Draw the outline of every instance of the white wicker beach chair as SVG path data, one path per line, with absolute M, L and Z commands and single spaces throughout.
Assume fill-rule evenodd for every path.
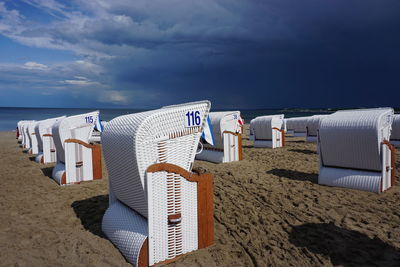
M 249 130 L 248 138 L 250 141 L 254 141 L 254 128 L 253 130 L 254 122 L 255 118 L 251 120 L 250 119 Z
M 390 136 L 393 114 L 393 109 L 389 108 L 382 108 L 380 109 L 372 109 L 339 111 L 322 119 L 320 124 L 319 133 L 320 161 L 320 170 L 318 182 L 326 185 L 344 187 L 375 192 L 382 192 L 394 185 L 395 169 L 395 147 L 388 142 Z
M 226 112 L 210 112 L 210 118 L 214 140 L 214 144 L 213 146 L 202 141 L 203 147 L 202 152 L 196 155 L 196 159 L 219 163 L 224 163 L 242 160 L 242 143 L 241 134 L 242 128 L 238 121 L 240 118 L 240 111 L 230 111 Z
M 284 146 L 284 142 L 285 134 L 283 129 L 284 125 L 284 114 L 279 114 L 281 115 L 260 116 L 251 121 L 251 128 L 253 129 L 254 139 L 254 147 L 265 147 L 276 148 Z
M 29 126 L 34 123 L 36 122 L 32 120 L 29 121 L 25 121 L 22 126 L 23 136 L 23 148 L 28 149 L 26 150 L 29 154 L 29 150 L 31 149 L 32 138 L 31 137 L 31 133 L 29 129 Z
M 53 138 L 52 133 L 52 126 L 58 121 L 62 119 L 66 118 L 66 115 L 61 117 L 53 118 L 44 120 L 36 124 L 35 131 L 38 143 L 38 153 L 35 159 L 36 163 L 44 163 L 44 164 L 56 162 L 57 157 L 56 154 L 56 149 Z
M 283 129 L 286 135 L 287 129 L 287 119 L 285 118 L 284 117 L 283 122 L 282 131 Z
M 208 174 L 195 174 L 190 172 L 192 167 L 201 133 L 210 108 L 210 103 L 205 101 L 172 106 L 156 110 L 117 117 L 108 123 L 102 135 L 103 151 L 109 174 L 109 181 L 110 205 L 103 218 L 102 229 L 106 235 L 125 257 L 127 261 L 136 266 L 152 266 L 156 264 L 169 263 L 186 253 L 209 246 L 213 243 L 213 209 L 212 176 Z
M 68 117 L 65 118 L 54 123 L 52 129 L 52 133 L 57 155 L 57 163 L 53 170 L 52 175 L 53 179 L 57 181 L 60 185 L 79 183 L 82 181 L 87 181 L 102 178 L 101 155 L 101 150 L 99 145 L 91 145 L 89 142 L 93 129 L 95 123 L 98 118 L 99 111 L 94 111 L 94 112 Z
M 22 121 L 20 121 L 18 126 L 20 130 L 19 130 L 21 138 L 20 145 L 21 143 L 20 147 L 24 148 L 25 146 L 25 139 L 24 128 L 24 124 L 27 122 L 24 120 Z
M 17 142 L 21 144 L 20 147 L 24 147 L 25 140 L 23 139 L 25 138 L 24 134 L 24 130 L 23 125 L 24 127 L 25 120 L 23 120 L 19 122 L 18 125 L 20 137 Z
M 28 151 L 28 154 L 36 155 L 39 153 L 38 138 L 35 131 L 36 126 L 42 121 L 36 121 L 34 122 L 29 124 L 28 128 L 30 139 L 30 147 Z
M 396 147 L 400 147 L 400 114 L 395 114 L 394 117 L 392 126 L 392 130 L 390 138 L 390 142 Z
M 311 142 L 315 142 L 315 144 L 318 140 L 318 131 L 320 123 L 321 120 L 328 115 L 315 115 L 308 118 L 306 128 L 306 141 Z
M 295 137 L 305 137 L 306 135 L 306 128 L 309 117 L 295 117 L 293 118 L 288 118 L 286 121 L 287 133 L 288 135 L 292 135 Z
M 22 120 L 17 123 L 16 134 L 16 138 L 18 143 L 21 143 L 22 141 L 23 136 L 21 126 L 22 128 L 22 125 L 24 121 Z

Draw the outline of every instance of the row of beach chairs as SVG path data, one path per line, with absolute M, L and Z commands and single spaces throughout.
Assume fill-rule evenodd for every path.
M 400 147 L 400 115 L 395 115 L 392 108 L 380 108 L 378 109 L 363 109 L 338 111 L 329 115 L 318 115 L 307 117 L 301 117 L 285 119 L 283 115 L 262 116 L 251 120 L 249 139 L 254 141 L 254 147 L 266 147 L 275 148 L 284 146 L 284 136 L 305 137 L 307 142 L 316 142 L 320 161 L 319 184 L 342 187 L 381 193 L 395 184 L 395 146 Z
M 125 257 L 127 261 L 136 266 L 150 266 L 172 262 L 184 254 L 212 245 L 214 241 L 213 182 L 211 175 L 193 173 L 192 168 L 204 126 L 211 127 L 209 113 L 211 105 L 209 100 L 191 103 L 164 107 L 160 109 L 117 117 L 107 124 L 101 136 L 102 148 L 109 175 L 109 207 L 103 216 L 102 229 L 106 235 Z M 52 138 L 57 161 L 53 171 L 53 178 L 61 184 L 67 184 L 96 179 L 95 171 L 101 172 L 101 162 L 96 161 L 98 145 L 89 144 L 93 128 L 98 118 L 98 112 L 53 119 L 53 124 L 47 128 L 46 133 L 37 135 L 44 141 L 45 134 Z M 36 136 L 29 128 L 39 127 L 44 122 L 20 121 L 18 125 L 20 140 L 24 147 L 33 153 L 32 141 Z M 47 153 L 38 147 L 38 154 L 42 153 L 46 159 Z
M 173 262 L 182 255 L 212 245 L 214 241 L 213 196 L 213 182 L 211 174 L 192 173 L 194 158 L 219 163 L 243 160 L 242 145 L 243 122 L 239 111 L 223 112 L 210 112 L 210 101 L 201 101 L 165 107 L 155 110 L 121 116 L 109 121 L 101 135 L 101 142 L 109 177 L 109 207 L 103 217 L 102 230 L 133 266 L 150 266 Z M 306 136 L 308 141 L 317 143 L 320 164 L 319 183 L 381 193 L 394 185 L 395 149 L 389 140 L 400 141 L 396 134 L 400 127 L 400 121 L 391 108 L 339 111 L 332 114 L 284 120 L 284 115 L 261 116 L 251 121 L 249 131 L 255 147 L 279 148 L 285 145 L 285 136 L 288 132 L 293 136 Z M 91 134 L 98 119 L 98 111 L 71 117 L 62 117 L 38 122 L 32 127 L 32 121 L 18 122 L 22 145 L 33 153 L 34 136 L 39 137 L 37 154 L 42 156 L 38 162 L 45 163 L 56 159 L 57 163 L 53 171 L 53 178 L 61 185 L 96 179 L 97 173 L 101 175 L 100 145 L 90 144 Z M 38 128 L 38 134 L 32 135 L 31 127 Z
M 45 164 L 50 163 L 57 163 L 52 172 L 52 178 L 61 185 L 72 184 L 90 180 L 102 178 L 101 161 L 101 149 L 99 145 L 95 143 L 98 139 L 93 140 L 92 136 L 94 132 L 101 130 L 102 126 L 99 120 L 99 110 L 94 112 L 67 117 L 65 116 L 37 121 L 20 121 L 17 125 L 17 137 L 21 144 L 28 154 L 34 155 L 36 162 Z

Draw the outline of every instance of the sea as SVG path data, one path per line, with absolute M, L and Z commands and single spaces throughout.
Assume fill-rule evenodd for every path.
M 0 131 L 11 131 L 16 130 L 17 122 L 21 120 L 42 120 L 54 117 L 64 116 L 62 115 L 70 116 L 90 112 L 97 109 L 57 108 L 28 108 L 0 107 Z M 284 114 L 286 118 L 308 116 L 319 114 L 329 114 L 335 111 L 328 109 L 256 109 L 252 110 L 246 109 L 241 110 L 241 115 L 247 124 L 252 119 L 259 116 L 267 115 Z M 123 115 L 146 111 L 142 109 L 98 109 L 100 112 L 100 119 L 104 121 L 109 121 L 116 117 Z M 214 111 L 226 111 L 224 110 L 211 110 Z M 238 109 L 230 109 L 234 111 Z

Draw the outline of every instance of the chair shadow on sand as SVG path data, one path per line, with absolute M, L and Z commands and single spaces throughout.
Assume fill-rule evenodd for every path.
M 82 200 L 74 201 L 71 205 L 76 215 L 80 220 L 85 229 L 98 236 L 103 238 L 107 238 L 102 231 L 101 226 L 103 216 L 105 212 L 109 205 L 109 199 L 108 195 L 101 195 L 93 197 Z
M 296 246 L 301 248 L 305 248 L 314 253 L 323 255 L 329 257 L 333 265 L 348 266 L 400 266 L 400 250 L 386 243 L 378 238 L 371 238 L 364 234 L 357 231 L 345 229 L 337 226 L 332 223 L 310 223 L 296 226 L 295 225 L 289 236 L 289 241 Z
M 314 173 L 307 173 L 299 171 L 290 170 L 284 169 L 274 169 L 267 171 L 268 174 L 272 174 L 279 177 L 282 177 L 294 180 L 303 181 L 309 181 L 313 183 L 318 183 L 318 174 Z
M 285 139 L 285 141 L 292 143 L 306 143 L 306 141 L 304 140 L 291 140 L 292 138 L 296 138 L 291 136 L 286 136 Z
M 312 154 L 316 154 L 316 151 L 311 150 L 307 149 L 289 149 L 288 151 L 300 153 L 306 154 L 308 155 Z
M 44 176 L 48 176 L 47 177 L 52 179 L 52 172 L 54 167 L 43 167 L 45 168 L 41 168 L 41 170 Z

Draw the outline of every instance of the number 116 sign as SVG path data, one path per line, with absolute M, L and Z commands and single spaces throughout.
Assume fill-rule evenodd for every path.
M 200 111 L 189 111 L 184 115 L 186 116 L 185 121 L 185 127 L 196 127 L 201 125 L 201 116 Z

